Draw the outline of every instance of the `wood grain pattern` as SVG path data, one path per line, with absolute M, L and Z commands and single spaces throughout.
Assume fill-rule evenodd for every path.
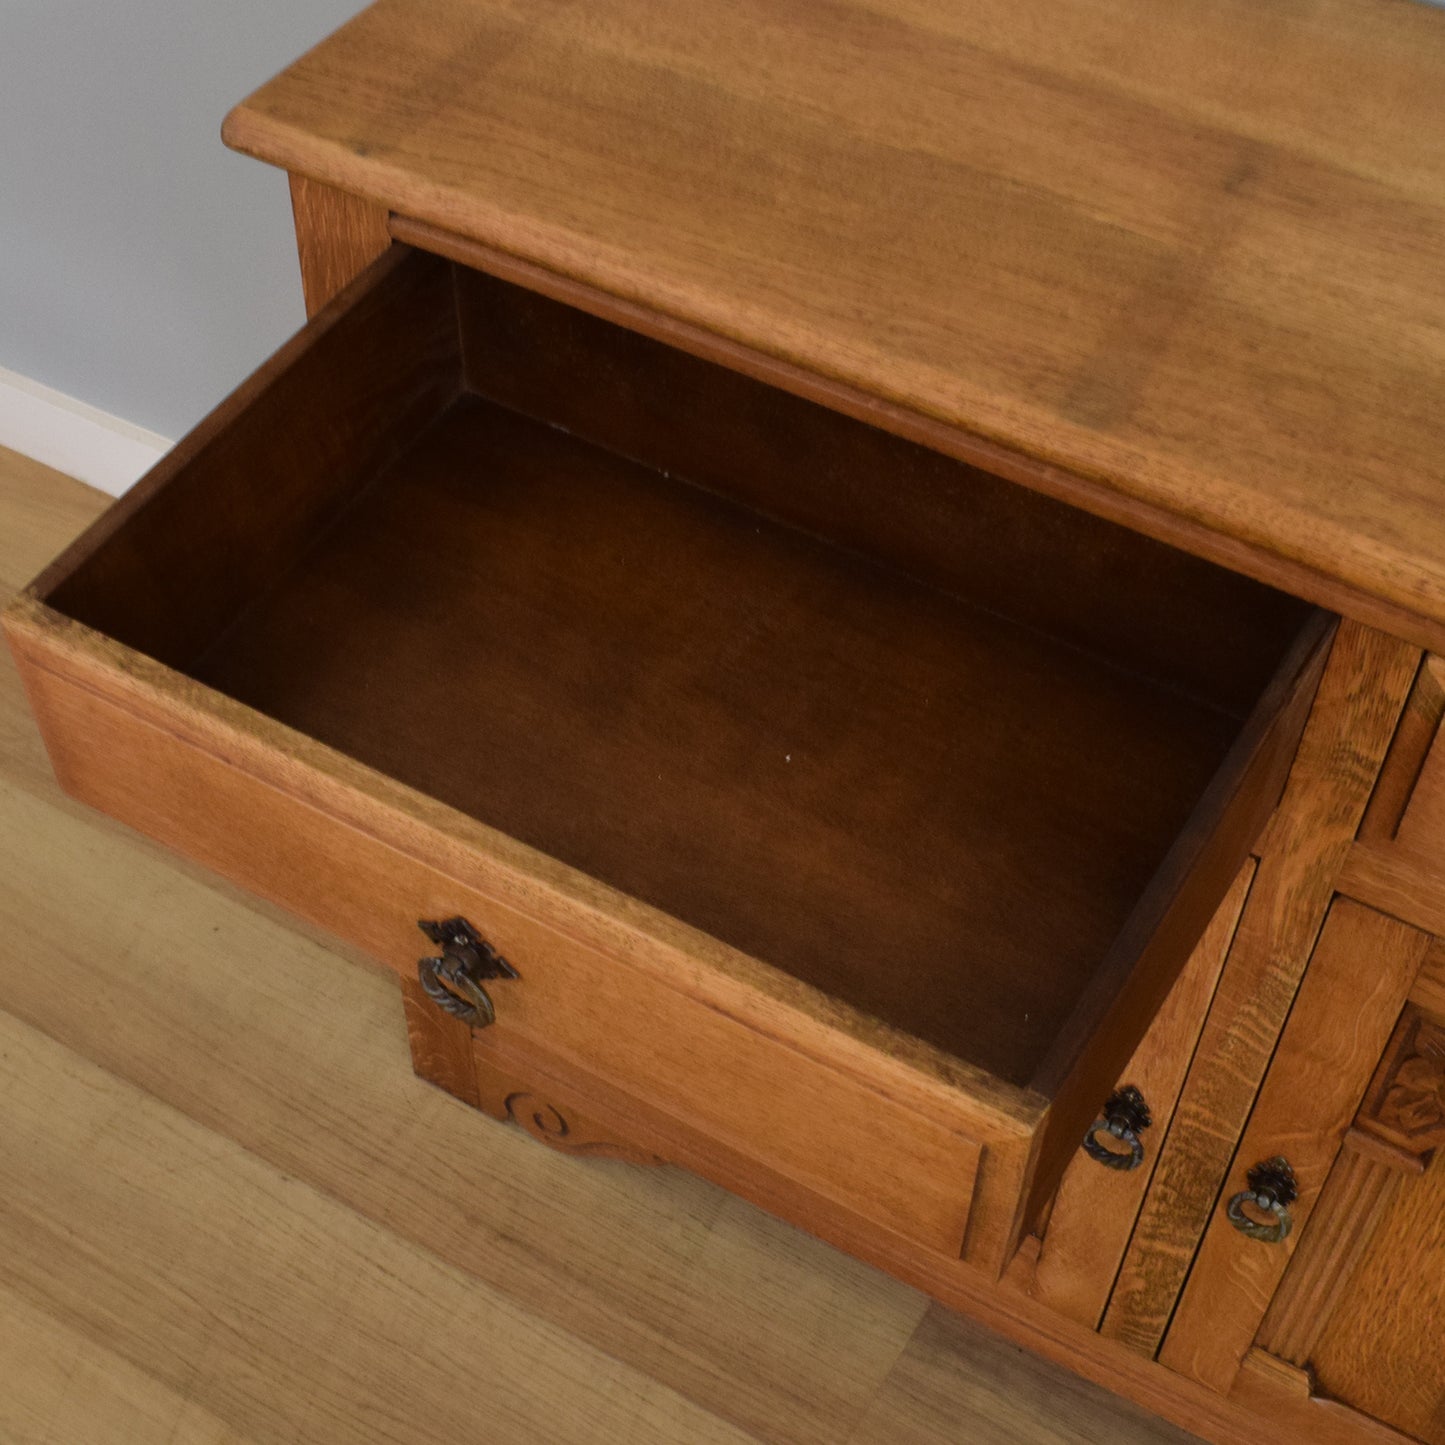
M 1351 849 L 1338 879 L 1341 891 L 1424 930 L 1438 933 L 1445 932 L 1445 876 L 1441 876 L 1432 863 L 1427 871 L 1422 871 L 1415 859 L 1404 853 L 1392 842 L 1360 841 Z
M 1291 1207 L 1296 1233 L 1278 1245 L 1262 1244 L 1237 1232 L 1216 1208 L 1160 1353 L 1161 1362 L 1223 1393 L 1229 1390 L 1323 1189 L 1344 1135 L 1394 1027 L 1403 1002 L 1431 940 L 1424 934 L 1348 899 L 1338 899 L 1330 911 L 1224 1187 L 1225 1195 L 1244 1189 L 1246 1171 L 1258 1161 L 1282 1155 L 1293 1165 L 1300 1196 Z
M 1096 1025 L 1122 999 L 1117 1027 L 1132 1036 L 1167 987 L 1271 804 L 1310 694 L 1309 658 L 1280 657 L 1309 615 L 1292 601 L 1085 523 L 1077 538 L 1067 512 L 1013 514 L 989 479 L 951 477 L 949 487 L 990 496 L 985 515 L 949 513 L 973 555 L 991 546 L 1008 564 L 971 582 L 988 611 L 951 606 L 926 588 L 668 480 L 679 466 L 713 486 L 730 477 L 760 505 L 783 490 L 790 467 L 777 448 L 797 411 L 767 418 L 767 400 L 704 368 L 689 394 L 660 355 L 462 277 L 463 341 L 443 339 L 455 319 L 447 277 L 420 257 L 375 268 L 349 304 L 254 378 L 193 442 L 203 461 L 158 475 L 142 500 L 125 504 L 89 554 L 64 560 L 53 596 L 60 610 L 550 855 L 1018 1085 L 1047 1072 L 1050 1095 L 1076 1060 L 1107 1071 L 1133 1042 Z M 661 478 L 477 402 L 445 409 L 448 369 L 465 352 L 468 373 L 489 391 L 660 469 Z M 880 459 L 867 430 L 811 409 L 821 469 L 869 476 Z M 388 419 L 400 452 L 429 404 L 433 428 L 331 527 L 346 491 L 363 488 Z M 1191 651 L 1200 630 L 1231 635 L 1240 671 L 1228 677 L 1209 644 L 1200 666 L 1158 657 Z M 1079 655 L 1077 626 L 1052 643 L 1037 627 L 1067 611 L 1096 613 L 1086 638 L 1103 659 Z M 805 522 L 856 544 L 859 521 L 815 506 Z M 697 410 L 726 418 L 701 448 L 680 420 Z M 310 431 L 337 439 L 294 452 L 286 433 L 304 413 Z M 1048 611 L 1012 577 L 1052 577 Z M 244 567 L 210 567 L 204 559 L 246 547 L 258 555 Z M 251 479 L 278 466 L 289 468 L 256 506 Z M 1132 618 L 1145 613 L 1174 619 L 1142 642 Z M 307 529 L 322 540 L 274 586 Z M 316 496 L 297 495 L 296 472 L 317 466 Z M 1100 607 L 1079 608 L 1116 574 L 1125 579 Z M 197 498 L 222 494 L 228 503 L 196 519 Z M 217 511 L 237 517 L 235 535 L 215 536 Z M 186 586 L 204 592 L 188 610 L 171 605 Z M 1057 540 L 1030 555 L 1037 522 Z M 1241 733 L 1225 715 L 1257 707 Z M 1145 604 L 1157 586 L 1175 599 L 1165 608 Z
M 274 1169 L 5 1014 L 0 1017 L 7 1137 L 23 1167 L 9 1169 L 0 1219 L 6 1286 L 134 1362 L 178 1393 L 194 1389 L 202 1407 L 261 1436 L 280 1434 L 288 1407 L 299 1435 L 349 1438 L 334 1423 L 339 1414 L 354 1442 L 467 1438 L 482 1410 L 503 1438 L 539 1444 L 579 1435 L 579 1400 L 566 1386 L 581 1372 L 595 1373 L 597 1387 L 585 1404 L 591 1440 L 669 1445 L 680 1438 L 743 1445 L 745 1433 L 627 1366 L 528 1317 L 526 1310 L 422 1249 L 356 1221 L 344 1207 L 310 1185 L 286 1183 Z M 226 1332 L 233 1365 L 206 1389 L 194 1376 L 198 1353 L 188 1338 L 212 1336 L 215 1299 L 229 1300 Z M 459 1391 L 452 1351 L 427 1344 L 457 1338 L 487 1339 L 488 1369 Z M 76 1221 L 103 1220 L 108 1271 L 97 1270 L 76 1240 Z M 427 1401 L 426 1418 L 398 1419 L 396 1392 Z M 143 1274 L 167 1256 L 173 1261 L 147 1289 Z M 230 1188 L 199 1191 L 196 1185 L 218 1172 Z M 245 1375 L 270 1381 L 269 1393 L 244 1388 Z M 97 1109 L 114 1124 L 98 1138 L 93 1120 Z M 307 1318 L 331 1323 L 325 1331 L 301 1328 Z M 63 1214 L 46 1207 L 57 1198 L 66 1201 Z
M 0 447 L 6 526 L 0 551 L 0 593 L 7 601 L 51 562 L 59 551 L 95 521 L 102 509 L 98 494 L 36 461 Z M 23 745 L 18 734 L 6 733 L 6 741 L 16 752 L 16 762 L 33 750 Z M 27 738 L 33 734 L 21 720 L 10 719 L 12 725 L 23 729 Z
M 387 208 L 294 173 L 289 180 L 304 298 L 308 316 L 316 316 L 344 287 L 391 244 Z
M 932 1241 L 916 1238 L 906 1214 L 883 1220 L 874 1210 L 871 1218 L 858 1206 L 864 1195 L 820 1188 L 794 1170 L 778 1170 L 754 1148 L 723 1130 L 703 1128 L 666 1093 L 624 1087 L 540 1042 L 501 1025 L 474 1035 L 479 1085 L 487 1112 L 515 1124 L 543 1144 L 556 1145 L 559 1125 L 575 1118 L 582 1121 L 584 1152 L 593 1140 L 609 1155 L 652 1164 L 666 1162 L 685 1168 L 822 1239 L 866 1237 L 870 1234 L 923 1253 L 946 1271 L 957 1267 L 957 1248 L 939 1250 Z M 739 1100 L 736 1107 L 743 1112 L 750 1101 Z
M 285 1227 L 285 1191 L 305 1185 L 339 1202 L 365 1250 L 380 1230 L 526 1306 L 546 1326 L 624 1359 L 761 1440 L 781 1445 L 837 1445 L 881 1397 L 876 1424 L 914 1443 L 957 1441 L 960 1420 L 976 1412 L 1033 1443 L 1028 1408 L 1063 1399 L 1084 1434 L 1047 1412 L 1038 1425 L 1070 1442 L 1175 1440 L 1158 1423 L 1123 1414 L 1114 1422 L 1052 1373 L 1019 1375 L 1023 1342 L 1223 1443 L 1245 1437 L 1251 1416 L 1012 1293 L 985 1286 L 961 1264 L 945 1285 L 954 1304 L 987 1319 L 1013 1342 L 994 1346 L 969 1329 L 929 1331 L 916 1364 L 904 1346 L 924 1311 L 921 1297 L 678 1171 L 581 1169 L 507 1130 L 488 1130 L 436 1091 L 405 1087 L 406 1055 L 395 1022 L 395 984 L 339 959 L 258 904 L 68 802 L 41 773 L 43 754 L 9 667 L 0 663 L 0 718 L 7 719 L 0 835 L 0 937 L 21 938 L 47 968 L 0 970 L 0 1007 L 199 1126 L 208 1140 L 233 1140 L 268 1169 L 280 1202 L 258 1212 L 264 1238 Z M 186 1372 L 188 1422 L 209 1402 L 224 1401 L 233 1420 L 262 1409 L 288 1425 L 304 1420 L 318 1445 L 353 1441 L 373 1396 L 338 1394 L 331 1415 L 316 1416 L 309 1375 L 293 1393 L 267 1361 L 252 1369 L 230 1329 L 239 1299 L 227 1286 L 209 1294 L 214 1319 L 176 1337 L 173 1370 Z M 171 1287 L 195 1289 L 185 1250 L 151 1253 L 145 1246 L 120 1259 L 136 1304 L 165 1313 Z M 351 1301 L 322 1290 L 309 1314 L 296 1315 L 283 1295 L 256 1308 L 257 1331 L 347 1329 Z M 584 1367 L 566 1391 L 576 1415 L 554 1427 L 554 1443 L 595 1440 L 594 1376 Z M 449 1438 L 451 1416 L 429 1410 L 429 1383 L 410 1377 L 411 1419 L 422 1416 L 428 1443 L 475 1439 L 475 1416 Z M 199 1209 L 236 1184 L 213 1145 L 208 1162 L 185 1174 Z M 918 1254 L 878 1262 L 923 1281 L 936 1267 Z M 105 1319 L 92 1289 L 77 1329 Z M 63 916 L 48 904 L 58 884 L 78 907 Z M 0 566 L 21 540 L 0 525 Z M 79 1374 L 77 1407 L 103 1388 Z M 89 1153 L 80 1153 L 74 1175 L 95 1182 Z M 1005 1399 L 987 1394 L 995 1377 L 1009 1381 Z M 407 1291 L 415 1277 L 402 1272 L 387 1287 Z M 840 1233 L 839 1243 L 866 1252 L 866 1241 Z M 66 1196 L 53 1193 L 45 1206 L 58 1213 Z M 26 1399 L 27 1377 L 7 1399 Z M 131 1173 L 123 1157 L 110 1182 Z
M 1358 842 L 1347 863 L 1342 886 L 1354 896 L 1436 933 L 1445 932 L 1445 860 L 1440 841 L 1445 837 L 1445 748 L 1440 744 L 1442 722 L 1445 718 L 1445 660 L 1427 655 L 1422 665 Z
M 1371 842 L 1394 839 L 1445 716 L 1445 662 L 1427 655 L 1422 663 L 1359 830 L 1358 838 Z
M 252 713 L 211 696 L 208 710 L 175 706 L 164 709 L 167 731 L 182 745 L 240 764 L 297 806 L 299 818 L 358 828 L 385 845 L 391 865 L 435 869 L 438 880 L 433 905 L 444 908 L 463 890 L 484 883 L 489 897 L 527 917 L 545 917 L 562 937 L 604 949 L 660 985 L 683 988 L 703 1006 L 796 1047 L 804 1057 L 878 1090 L 896 1103 L 948 1120 L 956 1118 L 959 1090 L 968 1096 L 967 1112 L 1003 1134 L 1037 1119 L 1036 1111 L 981 1072 L 821 1001 L 813 990 L 642 908 L 621 913 L 611 891 Z M 145 714 L 171 686 L 172 673 L 140 656 L 117 669 L 115 647 L 80 627 L 49 629 L 53 662 L 82 690 L 107 696 L 127 715 Z M 414 967 L 415 942 L 410 921 L 398 914 L 367 946 L 401 973 Z M 46 629 L 45 609 L 21 598 L 4 615 L 11 640 L 22 653 L 37 622 Z M 351 916 L 369 918 L 373 910 L 365 906 Z
M 1095 525 L 1034 559 L 1003 548 L 989 519 L 970 518 L 1012 562 L 987 576 L 990 609 L 1020 610 L 1024 631 L 916 605 L 924 590 L 865 574 L 797 538 L 681 492 L 675 501 L 646 478 L 486 410 L 442 416 L 424 453 L 361 501 L 284 585 L 225 630 L 247 582 L 263 586 L 306 527 L 321 528 L 374 449 L 375 417 L 412 404 L 411 389 L 377 383 L 378 365 L 432 376 L 422 395 L 436 401 L 449 353 L 435 333 L 453 314 L 445 281 L 418 259 L 398 297 L 380 300 L 392 270 L 285 368 L 266 367 L 246 392 L 283 400 L 227 437 L 224 470 L 203 467 L 126 522 L 56 590 L 62 610 L 166 662 L 187 663 L 203 627 L 220 636 L 191 673 L 371 765 L 1016 1083 L 1027 1083 L 1090 980 L 1106 1003 L 1121 994 L 1141 939 L 1098 968 L 1228 735 L 1215 707 L 1248 708 L 1300 609 L 1234 579 L 1100 533 Z M 468 372 L 575 432 L 580 414 L 610 417 L 606 441 L 669 472 L 709 455 L 719 476 L 747 466 L 753 430 L 723 382 L 708 377 L 701 410 L 730 417 L 707 448 L 669 449 L 653 412 L 691 414 L 665 363 L 584 334 L 516 300 L 499 302 L 492 284 L 464 306 Z M 1118 696 L 1136 666 L 1158 672 L 1159 637 L 1141 655 L 1128 617 L 1187 616 L 1188 634 L 1169 624 L 1162 652 L 1186 653 L 1203 618 L 1239 642 L 1240 675 L 1222 683 L 1218 661 L 1191 680 L 1204 705 L 1193 714 L 1168 692 Z M 1038 606 L 1013 607 L 1013 573 L 1066 578 L 1068 601 L 1143 570 L 1096 613 L 1094 643 L 1125 671 L 1096 671 L 1066 646 L 1031 659 Z M 311 500 L 276 486 L 254 507 L 245 492 L 304 409 L 314 432 L 336 427 L 341 440 L 312 459 L 325 480 Z M 205 587 L 202 559 L 220 544 L 194 520 L 195 499 L 223 490 L 242 519 L 227 548 L 254 543 L 258 559 L 186 610 L 168 604 L 184 586 Z M 809 424 L 831 444 L 819 464 L 836 476 L 839 457 L 872 476 L 867 432 L 819 413 Z M 1055 794 L 1088 781 L 1099 812 L 1083 832 Z M 572 595 L 600 632 L 580 650 L 560 597 Z M 613 377 L 643 421 L 622 433 L 616 401 L 589 376 Z M 973 841 L 1004 818 L 1034 836 L 980 850 Z M 638 676 L 623 690 L 597 673 L 602 655 Z M 397 317 L 417 317 L 416 358 L 395 334 Z M 1161 992 L 1183 954 L 1171 946 L 1154 972 Z M 438 576 L 437 538 L 449 538 L 461 559 Z M 1145 606 L 1151 584 L 1181 599 L 1178 608 Z M 489 747 L 475 747 L 473 718 L 492 712 Z M 925 645 L 898 650 L 894 634 L 928 628 Z M 1199 745 L 1180 768 L 1164 744 Z M 479 497 L 471 472 L 502 472 Z M 1069 534 L 1069 516 L 1054 512 L 1044 531 Z M 1020 536 L 1036 534 L 1027 514 L 1010 522 Z M 529 652 L 510 644 L 525 628 L 535 639 Z M 1074 683 L 1083 690 L 1064 704 L 1053 691 Z M 1101 742 L 1083 722 L 1101 708 Z M 1035 897 L 1039 877 L 1050 878 L 1047 906 Z M 538 795 L 567 758 L 574 769 Z M 578 826 L 595 813 L 601 837 Z
M 473 1443 L 490 1376 L 471 1382 L 458 1409 L 455 1367 L 410 1369 L 418 1344 L 462 1322 L 475 1334 L 543 1342 L 499 1384 L 510 1439 L 581 1445 L 605 1436 L 836 1445 L 867 1420 L 914 1445 L 955 1443 L 961 1419 L 975 1414 L 1047 1445 L 1164 1445 L 1181 1437 L 981 1328 L 934 1324 L 910 1351 L 925 1298 L 680 1171 L 577 1166 L 411 1082 L 396 1015 L 395 981 L 321 946 L 275 912 L 71 802 L 56 789 L 10 662 L 0 656 L 0 1011 L 7 1031 L 0 1129 L 11 1148 L 0 1218 L 0 1436 L 120 1445 L 173 1438 L 197 1445 L 257 1445 L 291 1435 L 319 1445 Z M 0 585 L 17 585 L 101 509 L 107 499 L 0 451 Z M 113 1228 L 59 1231 L 55 1221 L 113 1219 Z M 20 1147 L 22 1116 L 42 1134 L 38 1148 Z
M 1241 1366 L 1241 1374 L 1249 1373 L 1262 1382 L 1266 1380 L 1280 1392 L 1298 1400 L 1307 1400 L 1313 1396 L 1313 1384 L 1306 1369 L 1258 1347 L 1252 1347 Z
M 808 1229 L 924 1289 L 951 1306 L 985 1319 L 1012 1339 L 1127 1393 L 1179 1424 L 1224 1442 L 1232 1440 L 1248 1422 L 1218 1397 L 1110 1343 L 1039 1304 L 1025 1293 L 1027 1270 L 1012 1272 L 1002 1285 L 962 1262 L 943 1260 L 897 1235 L 879 1230 L 816 1197 L 801 1200 L 787 1180 L 771 1178 L 750 1159 L 677 1127 L 650 1102 L 625 1096 L 612 1087 L 581 1072 L 539 1046 L 515 1039 L 501 1027 L 476 1034 L 477 1055 L 484 1072 L 495 1067 L 505 1078 L 537 1077 L 545 1094 L 581 1099 L 587 1112 L 648 1148 L 658 1148 L 688 1167 L 722 1180 L 730 1190 L 746 1192 L 774 1212 L 803 1220 Z M 889 1411 L 879 1417 L 906 1431 L 907 1422 Z M 1031 1426 L 1020 1422 L 1021 1445 Z
M 1347 1130 L 1342 1143 L 1343 1149 L 1361 1154 L 1395 1172 L 1416 1175 L 1423 1173 L 1425 1168 L 1425 1156 L 1386 1140 L 1376 1133 L 1361 1128 L 1358 1121 Z
M 935 1437 L 965 1445 L 1095 1445 L 1129 1439 L 1131 1426 L 1126 1417 L 1102 1413 L 1091 1394 L 1066 1381 L 1041 1398 L 1034 1391 L 1027 1358 L 997 1344 L 993 1336 L 971 1321 L 935 1305 L 928 1311 L 895 1369 L 848 1440 L 847 1445 L 928 1445 Z M 1196 1437 L 1156 1421 L 1160 1442 L 1182 1445 Z M 986 1380 L 997 1390 L 986 1395 L 978 1387 Z
M 413 1070 L 417 1075 L 473 1107 L 479 1107 L 478 1085 L 472 1052 L 471 1030 L 466 1023 L 445 1013 L 428 997 L 415 976 L 402 976 L 399 981 Z
M 1445 1364 L 1440 1347 L 1439 1322 L 1445 1310 L 1445 1151 L 1437 1150 L 1423 1177 L 1402 1177 L 1379 1215 L 1345 1288 L 1340 1291 L 1311 1346 L 1310 1360 L 1321 1389 L 1365 1416 L 1377 1418 L 1430 1445 L 1445 1441 Z
M 1150 518 L 1184 517 L 1240 548 L 1257 576 L 1296 563 L 1377 624 L 1373 601 L 1411 613 L 1420 642 L 1445 620 L 1445 524 L 1437 468 L 1445 423 L 1434 400 L 1445 335 L 1440 154 L 1428 130 L 1404 118 L 1429 113 L 1445 51 L 1445 21 L 1430 8 L 1333 0 L 1303 13 L 1198 0 L 1183 15 L 1136 0 L 1082 7 L 1062 25 L 1042 2 L 985 6 L 750 3 L 721 12 L 632 0 L 538 12 L 509 0 L 382 0 L 231 113 L 223 133 L 232 146 L 633 299 L 1094 480 Z M 1352 126 L 1339 117 L 1338 95 L 1357 96 Z
M 1102 1326 L 1104 1334 L 1150 1356 L 1158 1349 L 1308 959 L 1419 663 L 1416 649 L 1348 622 L 1341 627 L 1223 975 Z
M 126 1445 L 163 1440 L 184 1441 L 189 1445 L 253 1445 L 255 1437 L 244 1435 L 190 1398 L 133 1364 L 123 1354 L 90 1338 L 85 1331 L 11 1289 L 0 1289 L 0 1376 L 7 1384 L 0 1398 L 0 1437 L 16 1445 L 46 1445 L 52 1441 L 83 1441 L 87 1445 Z
M 1255 859 L 1244 866 L 1119 1081 L 1138 1086 L 1151 1110 L 1154 1123 L 1145 1135 L 1145 1165 L 1125 1175 L 1105 1170 L 1081 1152 L 1065 1171 L 1047 1223 L 1042 1250 L 1031 1284 L 1031 1293 L 1047 1306 L 1094 1329 L 1099 1325 L 1172 1121 L 1175 1105 L 1201 1032 L 1255 872 Z
M 636 1165 L 660 1165 L 666 1162 L 660 1157 L 639 1149 L 624 1138 L 601 1130 L 589 1120 L 564 1105 L 560 1107 L 552 1098 L 533 1093 L 527 1087 L 518 1087 L 507 1094 L 503 1101 L 508 1121 L 515 1124 L 537 1141 L 574 1158 L 604 1158 Z

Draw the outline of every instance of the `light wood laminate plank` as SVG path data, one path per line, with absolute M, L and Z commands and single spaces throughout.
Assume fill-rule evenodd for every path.
M 744 1445 L 749 1436 L 640 1371 L 536 1317 L 525 1306 L 372 1223 L 301 1179 L 293 1178 L 7 1014 L 0 1016 L 0 1114 L 11 1157 L 0 1207 L 0 1283 L 243 1432 L 274 1441 L 289 1431 L 311 1442 L 422 1442 L 474 1439 L 479 1420 L 516 1445 L 582 1438 L 621 1445 L 671 1445 L 682 1438 L 708 1445 Z M 207 1369 L 207 1357 L 220 1344 L 225 1357 Z
M 155 1442 L 173 1442 L 177 1445 L 253 1445 L 254 1439 L 231 1428 L 184 1395 L 11 1289 L 0 1288 L 0 1377 L 6 1384 L 0 1395 L 0 1437 L 9 1445 L 151 1445 Z
M 1160 1445 L 1182 1445 L 1194 1437 L 1113 1402 L 1102 1408 L 1098 1395 L 1075 1380 L 1064 1379 L 1046 1393 L 1039 1393 L 1033 1379 L 1033 1360 L 969 1320 L 935 1304 L 920 1325 L 909 1346 L 846 1445 L 933 1445 L 944 1440 L 954 1445 L 1095 1445 L 1132 1440 L 1138 1430 L 1157 1431 Z

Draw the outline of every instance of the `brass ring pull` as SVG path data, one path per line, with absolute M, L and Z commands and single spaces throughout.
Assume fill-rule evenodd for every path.
M 1293 1169 L 1285 1158 L 1277 1156 L 1254 1166 L 1247 1174 L 1248 1188 L 1230 1198 L 1226 1207 L 1227 1217 L 1234 1228 L 1249 1238 L 1266 1243 L 1279 1243 L 1288 1238 L 1294 1223 L 1288 1206 L 1299 1197 Z M 1247 1204 L 1273 1217 L 1268 1223 L 1257 1220 L 1243 1212 Z
M 422 958 L 417 963 L 418 981 L 428 997 L 446 1012 L 477 1028 L 489 1026 L 495 1021 L 495 1007 L 489 995 L 481 984 L 452 969 L 443 958 Z
M 419 959 L 417 967 L 418 981 L 430 999 L 446 1012 L 475 1028 L 487 1027 L 495 1021 L 495 1007 L 481 980 L 518 977 L 516 970 L 481 937 L 466 919 L 457 917 L 438 922 L 423 920 L 418 925 L 430 940 L 442 948 L 442 956 Z
M 1140 1134 L 1152 1124 L 1152 1116 L 1140 1091 L 1134 1085 L 1126 1085 L 1110 1096 L 1104 1107 L 1103 1115 L 1092 1124 L 1086 1133 L 1082 1146 L 1088 1156 L 1108 1168 L 1127 1172 L 1138 1168 L 1146 1156 Z M 1119 1140 L 1127 1146 L 1128 1153 L 1113 1149 L 1099 1141 L 1101 1135 Z

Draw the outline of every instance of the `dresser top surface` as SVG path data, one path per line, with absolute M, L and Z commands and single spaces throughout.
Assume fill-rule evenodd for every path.
M 1445 634 L 1445 12 L 1408 0 L 1089 0 L 728 0 L 381 0 L 235 109 L 224 132 L 234 146 L 1075 474 L 1138 525 L 1370 621 L 1398 609 L 1398 630 L 1436 644 Z

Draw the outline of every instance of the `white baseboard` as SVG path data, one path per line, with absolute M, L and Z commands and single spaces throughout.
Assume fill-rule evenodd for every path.
M 170 440 L 0 366 L 0 444 L 116 496 L 124 492 L 173 445 Z

